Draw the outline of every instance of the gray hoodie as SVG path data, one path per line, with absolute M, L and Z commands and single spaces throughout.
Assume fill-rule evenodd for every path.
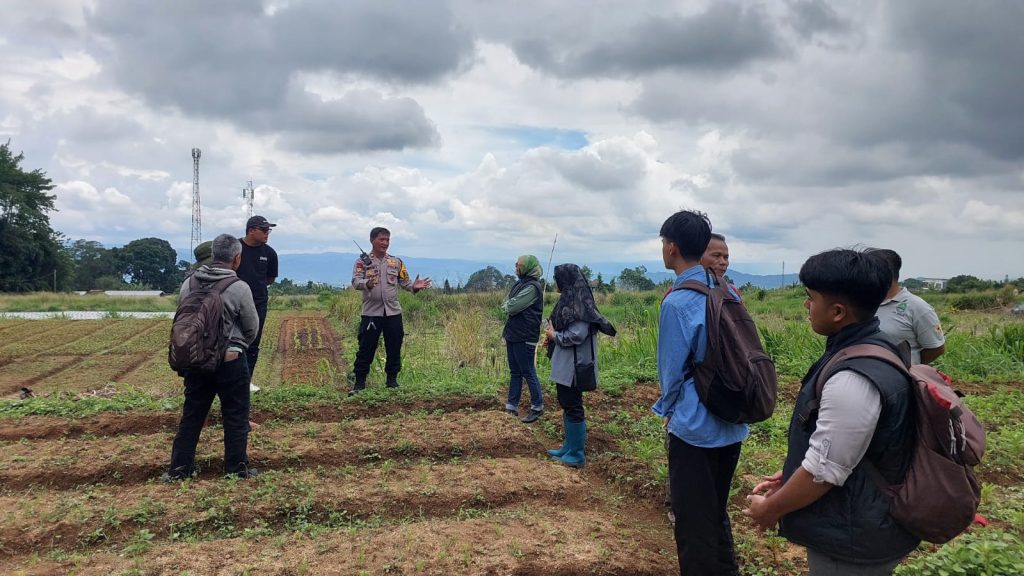
M 222 294 L 224 330 L 229 339 L 229 347 L 240 351 L 245 350 L 256 337 L 259 327 L 259 320 L 249 286 L 243 280 L 232 284 Z M 224 278 L 237 276 L 235 272 L 216 263 L 209 265 L 203 265 L 192 274 L 202 283 L 215 282 Z M 180 289 L 179 302 L 190 292 L 189 286 L 192 277 L 186 278 Z

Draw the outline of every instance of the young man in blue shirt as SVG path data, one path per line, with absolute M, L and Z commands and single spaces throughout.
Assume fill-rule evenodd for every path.
M 686 289 L 671 291 L 662 302 L 659 324 L 658 367 L 661 396 L 651 409 L 662 418 L 669 437 L 669 466 L 672 506 L 676 519 L 674 530 L 681 575 L 737 575 L 738 569 L 735 558 L 730 521 L 726 510 L 730 486 L 738 461 L 742 441 L 748 434 L 748 425 L 728 423 L 711 414 L 698 398 L 688 365 L 702 361 L 707 349 L 706 296 Z M 661 227 L 662 253 L 665 266 L 677 274 L 673 288 L 690 279 L 706 284 L 708 278 L 700 262 L 711 237 L 711 225 L 706 215 L 693 211 L 680 211 L 668 218 Z

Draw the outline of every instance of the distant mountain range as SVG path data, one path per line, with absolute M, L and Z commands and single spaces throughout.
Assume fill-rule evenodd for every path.
M 311 281 L 340 286 L 349 286 L 353 264 L 359 254 L 351 253 L 327 252 L 312 254 L 284 254 L 280 256 L 280 279 L 288 278 L 297 283 Z M 507 274 L 514 274 L 513 266 L 507 263 L 453 259 L 405 257 L 400 254 L 411 274 L 432 278 L 436 286 L 440 287 L 446 278 L 453 287 L 465 283 L 474 272 L 492 266 Z M 606 282 L 617 276 L 624 269 L 643 265 L 648 269 L 647 277 L 657 284 L 673 279 L 674 275 L 664 269 L 661 261 L 640 261 L 636 262 L 577 262 L 591 268 L 595 277 L 600 273 Z M 728 276 L 738 287 L 748 283 L 761 288 L 774 288 L 798 282 L 797 274 L 786 274 L 784 282 L 782 275 L 754 275 L 731 269 Z M 186 250 L 178 250 L 178 259 L 191 261 L 190 252 Z M 550 271 L 546 271 L 546 277 L 550 278 Z

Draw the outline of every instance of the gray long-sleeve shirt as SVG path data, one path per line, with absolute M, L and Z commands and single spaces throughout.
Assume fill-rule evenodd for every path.
M 595 365 L 595 375 L 598 374 L 597 362 L 592 345 L 596 346 L 589 329 L 591 324 L 582 321 L 578 321 L 571 324 L 564 330 L 555 332 L 555 347 L 551 359 L 551 372 L 550 379 L 557 384 L 572 387 L 575 375 L 574 348 L 576 361 L 581 362 L 593 361 Z
M 849 370 L 843 370 L 831 376 L 823 387 L 816 427 L 801 466 L 812 475 L 815 482 L 826 482 L 835 486 L 842 486 L 866 453 L 872 439 L 881 411 L 881 398 L 875 386 L 864 376 Z

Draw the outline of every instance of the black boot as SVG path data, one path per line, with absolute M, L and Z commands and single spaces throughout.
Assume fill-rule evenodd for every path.
M 360 375 L 358 373 L 355 377 L 355 381 L 354 388 L 348 392 L 349 396 L 351 396 L 365 389 L 367 376 L 364 374 Z
M 397 381 L 397 375 L 387 374 L 386 386 L 389 388 L 395 388 L 399 387 L 399 383 Z

